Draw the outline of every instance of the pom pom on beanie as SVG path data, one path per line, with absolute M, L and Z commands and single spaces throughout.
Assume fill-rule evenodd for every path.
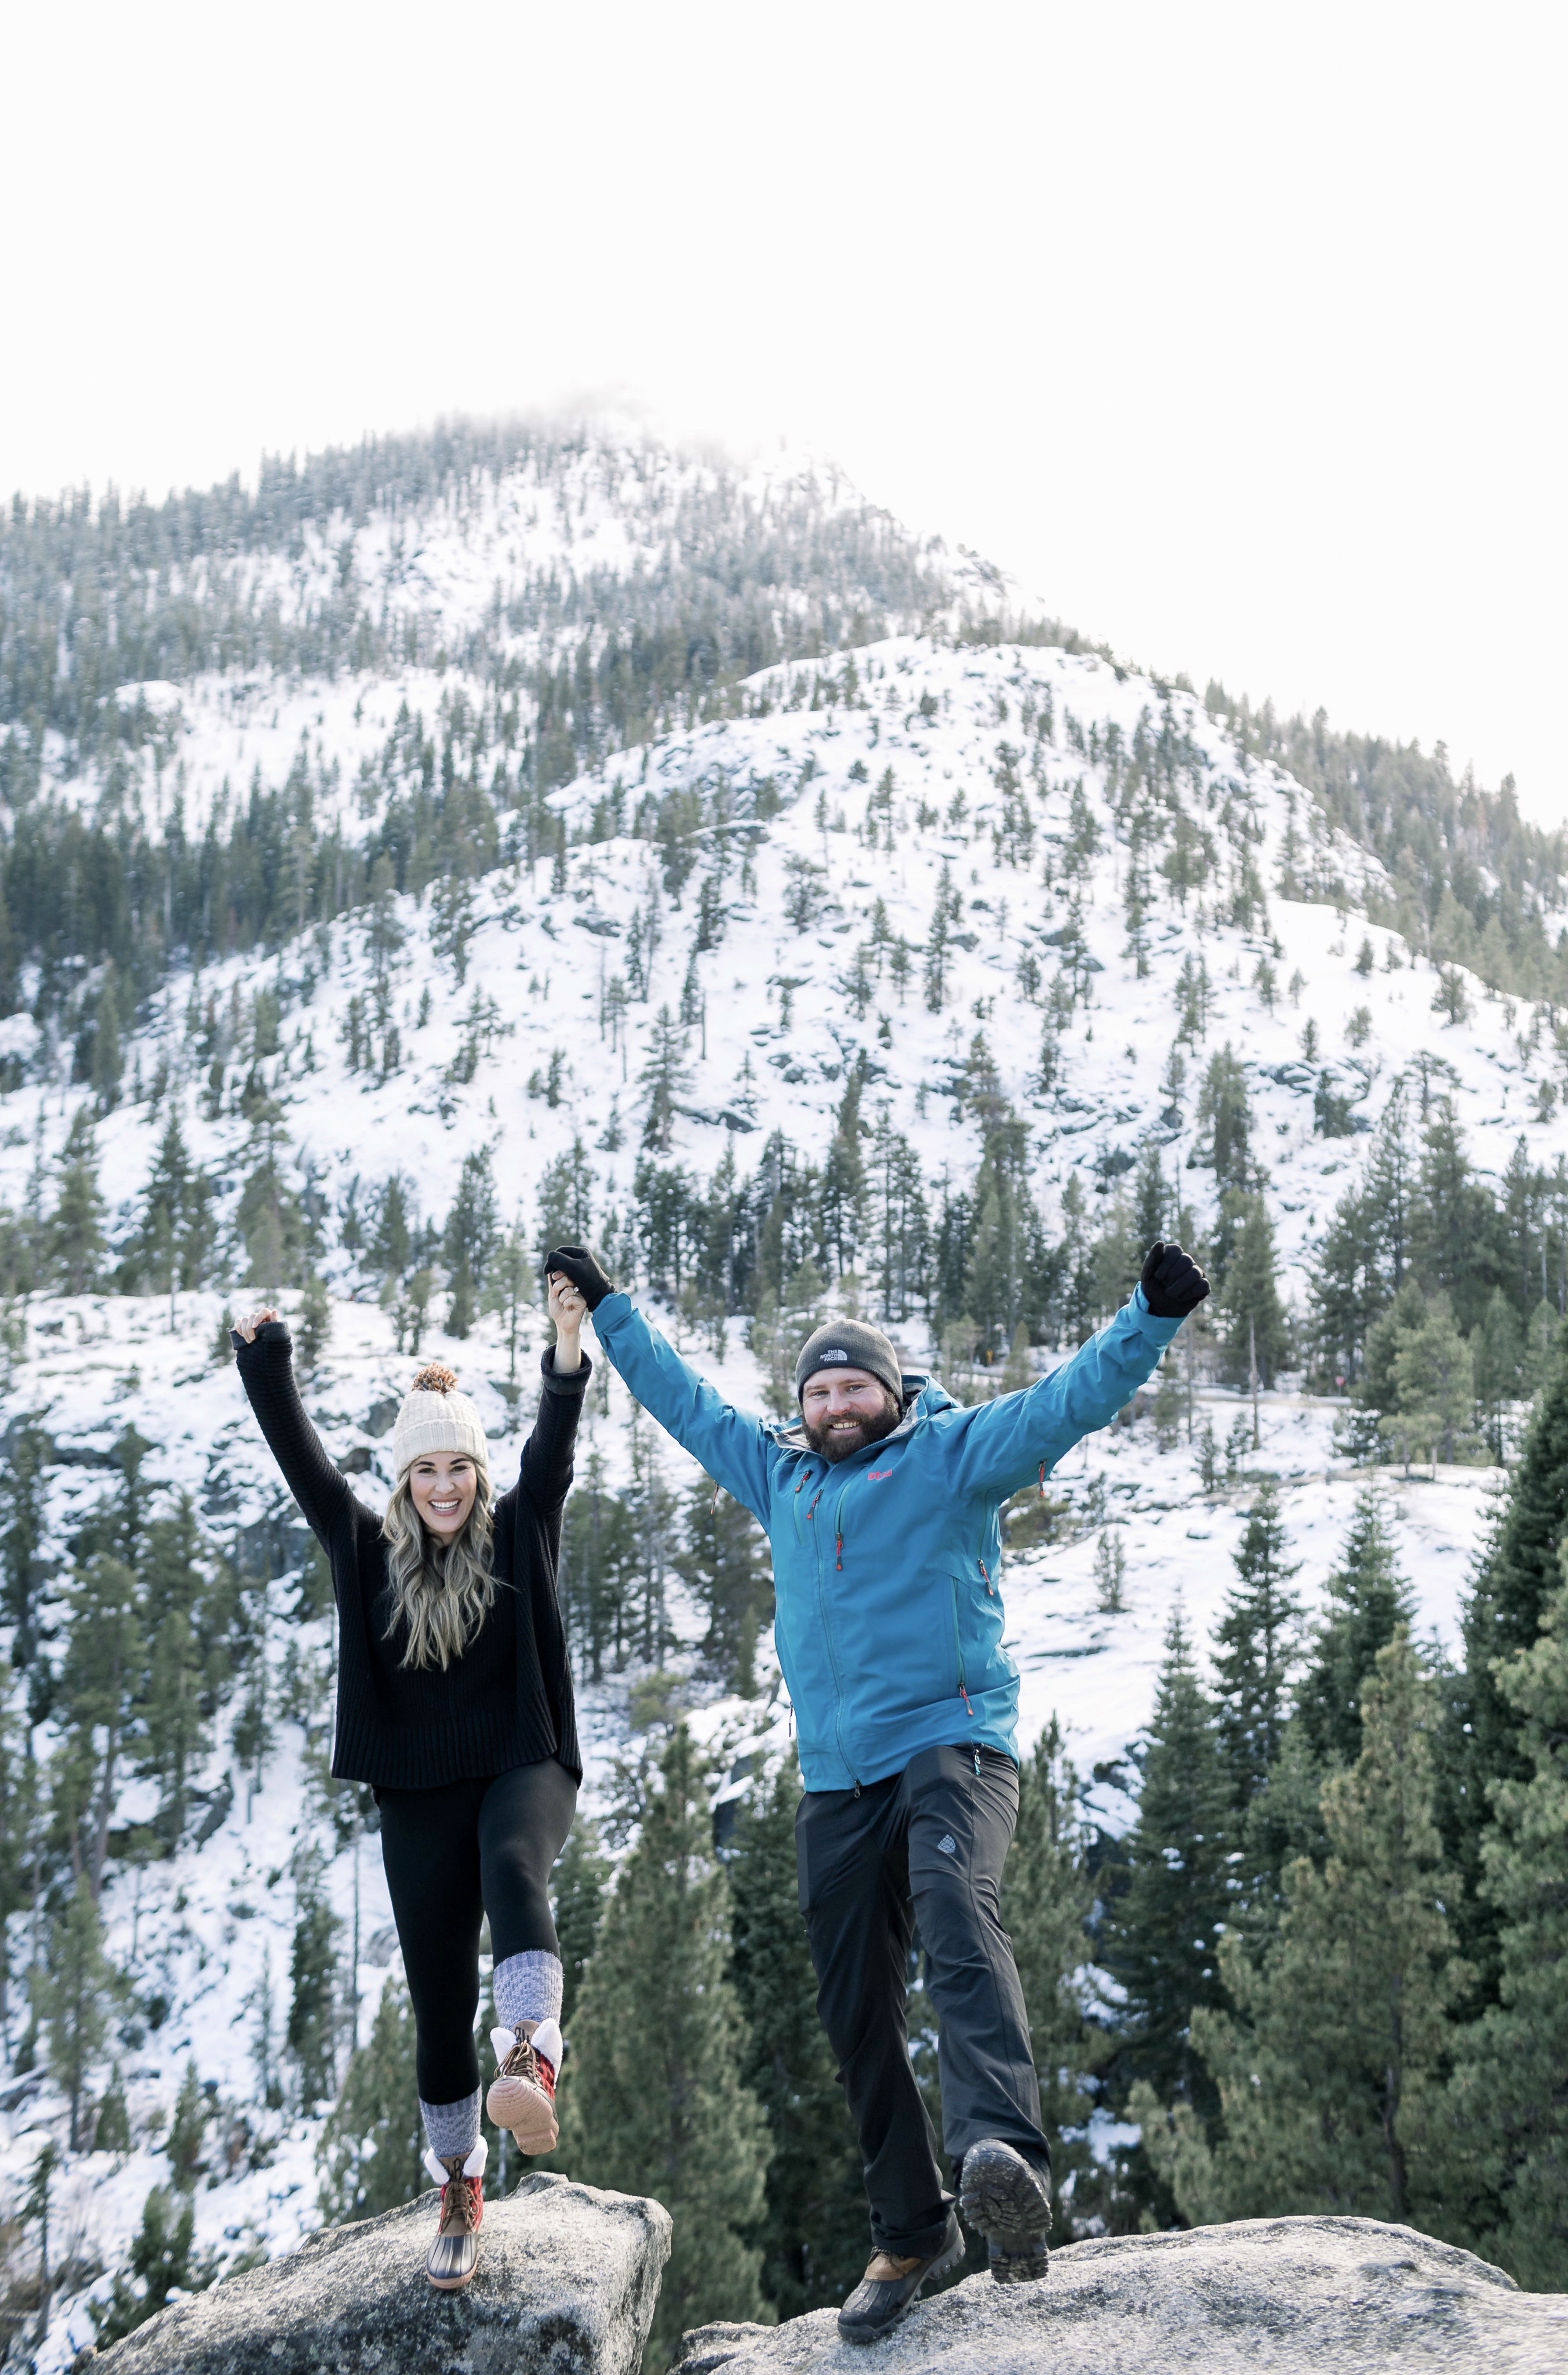
M 443 1364 L 431 1364 L 422 1368 L 398 1411 L 393 1435 L 394 1466 L 399 1483 L 416 1459 L 440 1452 L 466 1454 L 488 1472 L 489 1463 L 488 1443 L 479 1412 L 471 1399 L 458 1391 L 456 1374 Z

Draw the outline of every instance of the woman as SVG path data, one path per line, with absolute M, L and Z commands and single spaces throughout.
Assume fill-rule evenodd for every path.
M 372 1785 L 380 1810 L 383 1855 L 415 2015 L 420 2109 L 430 2143 L 425 2163 L 442 2190 L 440 2223 L 427 2263 L 431 2284 L 447 2290 L 467 2284 L 477 2267 L 485 2156 L 474 2033 L 481 1920 L 490 1920 L 498 2068 L 488 2109 L 527 2155 L 553 2147 L 563 1975 L 547 1881 L 571 1826 L 581 1773 L 571 1679 L 556 1585 L 561 1514 L 590 1364 L 579 1345 L 585 1299 L 561 1276 L 548 1290 L 558 1341 L 542 1357 L 542 1394 L 516 1485 L 493 1502 L 484 1424 L 448 1367 L 425 1367 L 400 1406 L 392 1438 L 396 1486 L 383 1519 L 360 1501 L 326 1453 L 298 1397 L 288 1327 L 270 1307 L 243 1319 L 234 1336 L 242 1386 L 286 1482 L 331 1561 L 339 1644 L 333 1775 Z

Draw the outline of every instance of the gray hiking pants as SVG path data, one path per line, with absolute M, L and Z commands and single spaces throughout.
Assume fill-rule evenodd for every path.
M 819 1984 L 818 2005 L 859 2136 L 875 2247 L 901 2256 L 932 2251 L 943 2233 L 952 2197 L 942 2187 L 932 2129 L 910 2063 L 906 2019 L 909 1957 L 915 1927 L 926 1955 L 927 1982 L 939 2023 L 938 2051 L 945 2148 L 955 2167 L 973 2145 L 988 2136 L 1008 2142 L 1043 2170 L 1050 2168 L 1022 1991 L 1000 1909 L 1000 1879 L 1020 1802 L 1017 1766 L 998 1750 L 953 1746 L 922 1751 L 901 1774 L 854 1790 L 806 1793 L 796 1817 L 799 1896 Z

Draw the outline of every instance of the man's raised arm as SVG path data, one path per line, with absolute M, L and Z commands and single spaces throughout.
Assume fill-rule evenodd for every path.
M 638 1401 L 726 1490 L 767 1526 L 771 1471 L 779 1454 L 771 1433 L 760 1419 L 737 1412 L 678 1353 L 633 1306 L 629 1296 L 616 1290 L 594 1256 L 582 1247 L 555 1248 L 547 1258 L 547 1275 L 563 1274 L 584 1295 L 604 1353 Z
M 1033 1482 L 1086 1435 L 1108 1424 L 1152 1373 L 1185 1319 L 1210 1290 L 1199 1267 L 1177 1247 L 1157 1243 L 1146 1259 L 1139 1285 L 1116 1317 L 1069 1360 L 1033 1385 L 964 1413 L 964 1439 L 955 1478 L 961 1490 L 1006 1496 Z

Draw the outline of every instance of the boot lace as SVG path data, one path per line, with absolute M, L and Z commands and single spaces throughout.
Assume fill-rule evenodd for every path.
M 556 2089 L 555 2071 L 548 2059 L 538 2054 L 530 2038 L 520 2028 L 514 2031 L 515 2041 L 506 2059 L 500 2074 L 510 2077 L 521 2077 L 535 2085 L 553 2102 Z
M 479 2206 L 482 2196 L 482 2179 L 466 2176 L 460 2168 L 453 2171 L 442 2189 L 442 2210 L 439 2230 L 442 2234 L 464 2234 L 475 2231 L 479 2224 Z

